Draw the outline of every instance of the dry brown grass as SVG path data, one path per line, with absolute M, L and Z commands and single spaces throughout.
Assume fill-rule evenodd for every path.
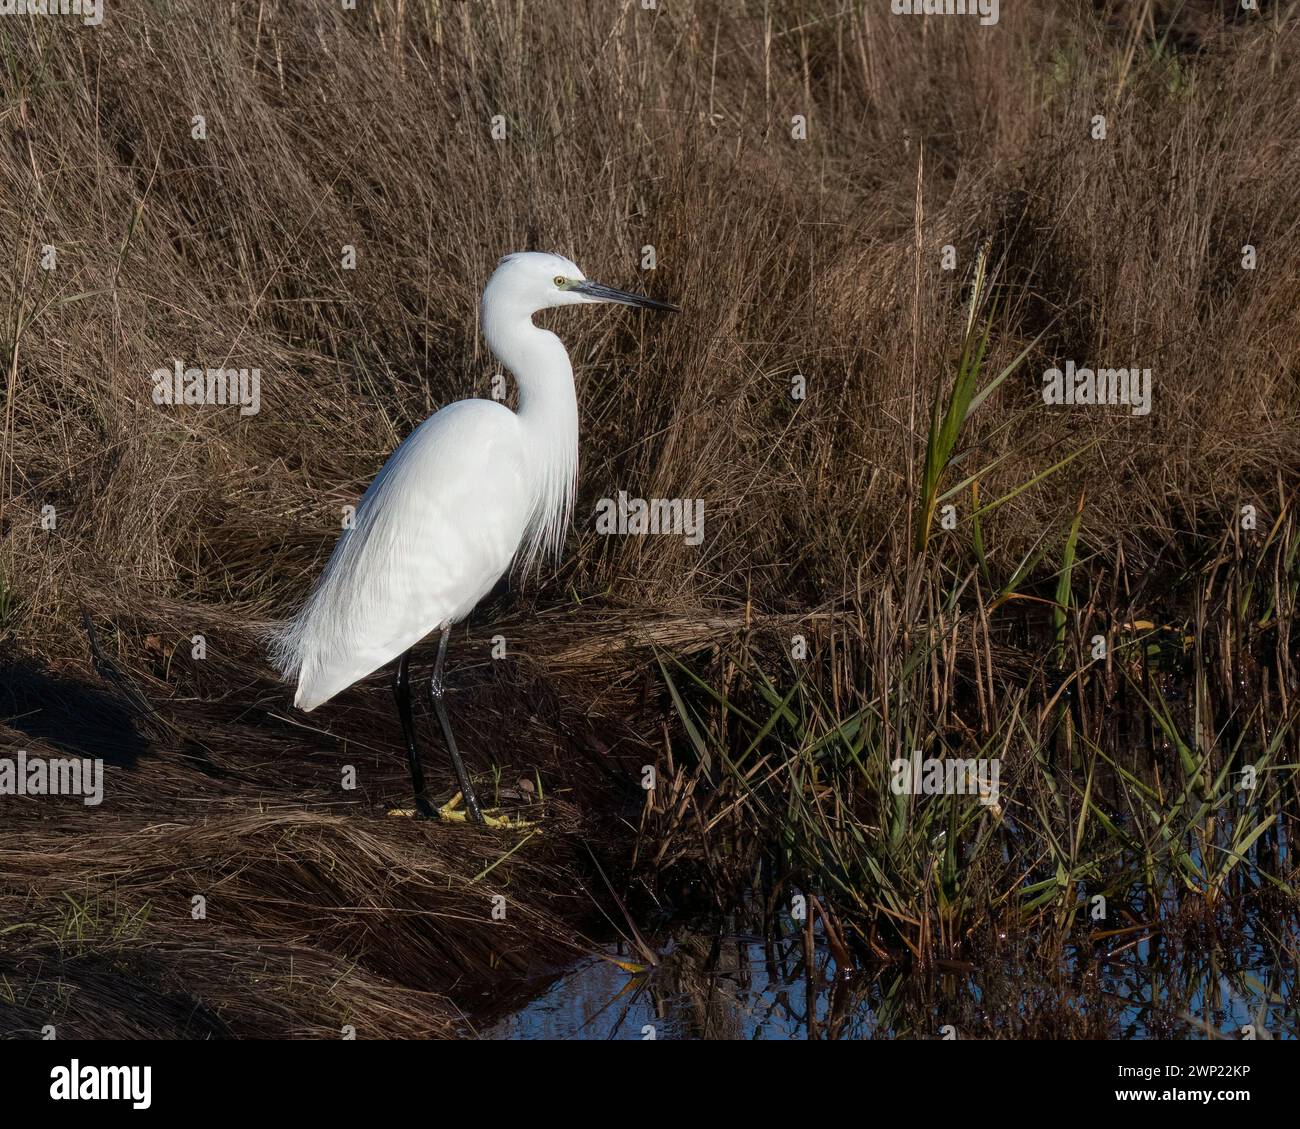
M 76 990 L 86 1033 L 324 1033 L 347 1021 L 375 1034 L 447 1033 L 469 983 L 562 957 L 567 922 L 590 911 L 573 845 L 635 789 L 637 768 L 660 739 L 661 699 L 645 678 L 647 640 L 689 651 L 752 617 L 843 613 L 869 640 L 883 591 L 902 599 L 927 414 L 955 367 L 970 263 L 987 241 L 1000 294 L 990 362 L 995 370 L 1043 333 L 1029 360 L 973 422 L 971 467 L 1008 456 L 980 485 L 993 498 L 1092 440 L 1095 450 L 989 515 L 985 535 L 1005 569 L 1088 498 L 1081 536 L 1092 569 L 1149 577 L 1219 541 L 1241 502 L 1254 502 L 1267 529 L 1295 493 L 1300 442 L 1300 120 L 1296 6 L 1275 2 L 1250 19 L 1225 1 L 1004 4 L 998 27 L 889 17 L 887 4 L 820 0 L 678 4 L 364 2 L 355 14 L 329 3 L 112 3 L 99 30 L 65 20 L 0 20 L 0 352 L 5 378 L 0 456 L 0 633 L 9 692 L 0 746 L 48 751 L 89 742 L 113 758 L 104 809 L 50 814 L 4 800 L 0 872 L 5 951 L 17 1030 L 39 1026 L 50 984 Z M 572 255 L 592 276 L 669 296 L 687 311 L 670 324 L 624 313 L 554 316 L 576 362 L 583 435 L 578 524 L 559 571 L 487 611 L 453 652 L 453 707 L 475 770 L 499 763 L 508 782 L 542 772 L 554 825 L 491 875 L 528 896 L 508 930 L 481 918 L 468 879 L 508 849 L 490 835 L 385 822 L 382 802 L 401 798 L 404 772 L 382 679 L 303 721 L 263 664 L 254 630 L 299 600 L 351 503 L 397 441 L 443 402 L 488 393 L 494 366 L 475 334 L 477 290 L 500 254 L 530 244 Z M 1154 369 L 1152 415 L 1044 409 L 1037 374 L 1063 360 Z M 148 375 L 173 360 L 261 368 L 262 413 L 242 419 L 233 408 L 158 409 Z M 618 492 L 706 500 L 706 542 L 595 536 L 592 506 Z M 153 1001 L 181 982 L 207 1019 L 124 1017 L 113 1003 L 119 957 Z M 63 893 L 98 904 L 97 935 L 67 941 Z M 212 890 L 211 933 L 196 943 L 187 898 Z M 494 630 L 523 658 L 500 673 L 486 658 Z M 344 763 L 362 763 L 361 800 L 337 788 Z M 148 908 L 148 929 L 114 937 L 110 922 Z M 96 623 L 104 658 L 92 661 L 82 610 Z M 655 245 L 660 269 L 638 279 L 642 245 Z M 935 554 L 969 554 L 965 524 Z M 939 271 L 939 248 L 956 245 L 960 269 Z M 808 115 L 808 141 L 790 139 L 791 115 Z M 1109 140 L 1089 139 L 1094 113 L 1107 114 Z M 1259 269 L 1240 270 L 1242 244 L 1259 248 Z M 508 117 L 509 140 L 490 139 L 491 115 Z M 189 659 L 193 634 L 208 637 L 209 658 Z M 57 270 L 40 269 L 42 245 L 58 247 Z M 358 270 L 339 269 L 344 244 L 357 247 Z M 192 115 L 206 116 L 208 141 L 191 140 Z M 789 398 L 792 374 L 807 378 L 807 400 Z

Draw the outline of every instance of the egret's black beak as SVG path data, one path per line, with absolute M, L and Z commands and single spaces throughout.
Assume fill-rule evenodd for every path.
M 619 290 L 589 280 L 573 283 L 570 289 L 575 292 L 597 301 L 618 303 L 640 308 L 672 312 L 680 312 L 680 307 L 673 304 Z

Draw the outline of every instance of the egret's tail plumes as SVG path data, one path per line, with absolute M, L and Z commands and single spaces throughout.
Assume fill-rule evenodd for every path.
M 314 589 L 296 616 L 272 634 L 269 649 L 272 662 L 287 680 L 298 682 L 294 705 L 307 713 L 401 653 L 435 626 L 430 620 L 445 615 L 445 608 L 416 615 L 391 616 L 388 609 L 409 603 L 409 580 L 385 566 L 399 548 L 400 529 L 377 507 L 363 504 L 356 513 L 356 526 L 343 532 Z
M 270 632 L 269 651 L 272 663 L 286 680 L 298 683 L 294 705 L 308 713 L 368 671 L 353 673 L 350 669 L 331 680 L 328 668 L 333 656 L 357 650 L 356 607 L 366 600 L 366 589 L 357 587 L 355 582 L 360 576 L 360 549 L 367 539 L 354 529 L 344 532 L 311 594 L 293 619 Z M 356 662 L 350 666 L 366 665 L 361 654 L 355 654 Z M 384 655 L 371 670 L 383 664 L 390 656 Z
M 302 701 L 302 677 L 306 660 L 306 641 L 313 633 L 313 624 L 319 619 L 318 602 L 315 591 L 299 612 L 293 619 L 273 626 L 267 633 L 267 646 L 272 665 L 285 681 L 298 684 L 294 705 L 309 712 L 318 702 L 307 704 Z
M 294 705 L 307 713 L 398 654 L 386 611 L 401 602 L 408 579 L 402 570 L 389 568 L 386 563 L 401 557 L 402 530 L 392 510 L 373 504 L 377 495 L 385 492 L 385 474 L 380 474 L 358 506 L 352 527 L 344 530 L 312 591 L 295 617 L 271 633 L 268 647 L 272 663 L 287 681 L 297 681 Z M 392 465 L 399 468 L 403 460 L 395 457 Z
M 301 669 L 302 661 L 300 644 L 303 632 L 302 616 L 306 609 L 292 620 L 279 622 L 272 625 L 265 631 L 264 638 L 272 666 L 285 681 L 296 681 Z

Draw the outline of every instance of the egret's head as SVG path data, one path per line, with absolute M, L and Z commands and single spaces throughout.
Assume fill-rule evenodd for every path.
M 518 252 L 502 258 L 484 290 L 484 303 L 501 303 L 528 315 L 547 308 L 581 304 L 614 302 L 647 309 L 678 311 L 678 306 L 619 290 L 588 280 L 574 262 L 560 255 L 542 252 Z

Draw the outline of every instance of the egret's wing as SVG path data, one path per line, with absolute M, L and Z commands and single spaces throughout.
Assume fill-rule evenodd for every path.
M 296 705 L 308 711 L 399 655 L 434 629 L 464 617 L 506 571 L 520 544 L 532 507 L 532 493 L 518 419 L 508 408 L 487 400 L 464 400 L 444 408 L 420 426 L 395 451 L 366 492 L 356 511 L 354 527 L 344 531 L 308 602 L 273 648 L 278 664 L 287 677 L 298 676 Z

